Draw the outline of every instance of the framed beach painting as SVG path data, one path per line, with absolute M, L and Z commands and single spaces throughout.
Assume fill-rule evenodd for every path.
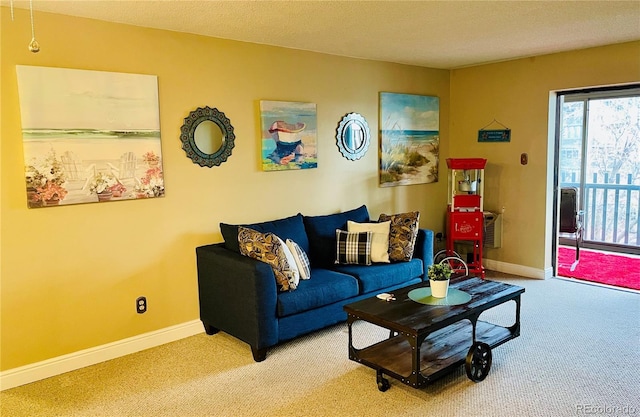
M 159 117 L 157 76 L 19 65 L 17 69 L 25 166 L 25 178 L 28 207 L 32 208 L 85 203 L 160 197 L 164 196 L 164 187 Z
M 430 183 L 438 181 L 439 144 L 439 97 L 380 92 L 380 155 L 379 178 L 381 187 Z
M 263 171 L 274 171 L 304 169 L 317 168 L 317 128 L 316 103 L 273 101 L 260 101 L 262 144 L 261 151 L 262 167 Z

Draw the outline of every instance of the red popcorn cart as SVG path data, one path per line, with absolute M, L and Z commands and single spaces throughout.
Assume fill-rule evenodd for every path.
M 448 176 L 448 205 L 446 223 L 446 249 L 437 253 L 434 259 L 435 263 L 447 261 L 456 273 L 479 276 L 484 279 L 485 273 L 482 263 L 483 232 L 484 226 L 483 202 L 484 184 L 484 171 L 487 160 L 482 158 L 450 158 L 446 160 L 449 171 Z M 468 254 L 466 262 L 454 249 L 455 241 L 463 241 L 471 244 L 473 250 Z

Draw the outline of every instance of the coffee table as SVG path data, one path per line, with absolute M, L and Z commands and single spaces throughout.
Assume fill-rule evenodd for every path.
M 488 375 L 492 359 L 491 349 L 520 335 L 520 298 L 525 289 L 514 285 L 472 277 L 451 278 L 448 298 L 440 299 L 431 297 L 428 282 L 420 283 L 394 291 L 395 301 L 385 301 L 375 296 L 343 306 L 348 316 L 347 321 L 349 333 L 349 359 L 374 369 L 379 390 L 386 391 L 390 386 L 389 381 L 382 375 L 388 375 L 409 386 L 419 388 L 465 364 L 467 376 L 475 382 L 481 381 Z M 390 330 L 389 338 L 360 349 L 353 346 L 353 324 L 359 319 Z M 482 312 L 512 300 L 515 302 L 515 321 L 513 325 L 505 327 L 478 319 Z

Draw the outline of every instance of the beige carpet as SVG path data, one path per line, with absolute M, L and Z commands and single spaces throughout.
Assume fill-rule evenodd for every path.
M 640 415 L 640 295 L 632 293 L 554 279 L 544 281 L 513 278 L 495 274 L 495 279 L 524 286 L 521 336 L 493 350 L 493 367 L 484 382 L 474 383 L 467 378 L 462 367 L 448 376 L 422 389 L 414 389 L 391 379 L 391 388 L 385 393 L 378 391 L 373 370 L 347 359 L 347 324 L 338 325 L 271 349 L 265 362 L 255 364 L 247 345 L 223 333 L 212 336 L 203 334 L 0 393 L 0 413 L 1 417 L 38 416 L 451 416 L 563 416 L 598 415 L 617 416 Z M 516 304 L 509 303 L 486 313 L 482 319 L 505 325 L 512 324 Z M 359 345 L 387 335 L 378 328 L 362 323 L 356 328 Z

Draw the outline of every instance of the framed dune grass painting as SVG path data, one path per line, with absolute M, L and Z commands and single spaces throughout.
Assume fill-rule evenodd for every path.
M 71 204 L 164 197 L 164 186 L 160 132 L 157 76 L 18 65 L 17 71 L 21 114 L 27 200 L 28 208 L 48 207 Z
M 439 97 L 380 92 L 380 151 L 379 182 L 381 187 L 430 183 L 438 181 L 439 144 Z
M 315 103 L 272 101 L 261 100 L 260 104 L 261 120 L 261 158 L 263 171 L 275 171 L 317 168 L 318 161 L 317 156 L 317 119 Z

